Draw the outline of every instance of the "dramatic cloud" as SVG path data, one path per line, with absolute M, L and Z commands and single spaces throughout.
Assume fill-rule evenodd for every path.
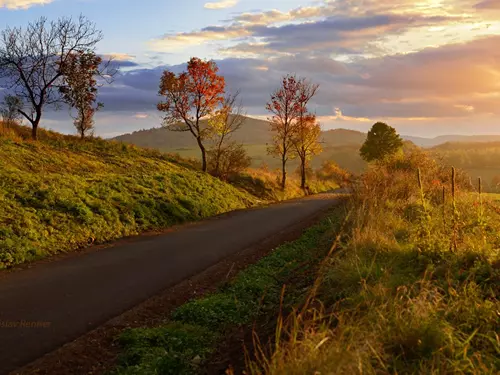
M 289 11 L 275 10 L 236 14 L 222 25 L 212 26 L 189 32 L 168 34 L 151 42 L 152 48 L 157 51 L 184 50 L 192 46 L 210 45 L 222 55 L 234 57 L 257 57 L 299 53 L 305 51 L 316 54 L 335 54 L 354 58 L 359 55 L 368 56 L 375 56 L 421 50 L 429 46 L 436 46 L 470 40 L 478 36 L 491 35 L 494 28 L 500 33 L 500 22 L 486 22 L 486 17 L 480 16 L 474 0 L 424 0 L 417 3 L 409 0 L 366 0 L 361 7 L 358 0 L 337 0 L 318 2 L 314 5 L 296 8 Z
M 397 123 L 421 124 L 430 122 L 444 124 L 478 116 L 482 119 L 500 115 L 500 50 L 494 46 L 500 45 L 500 36 L 492 36 L 470 42 L 425 49 L 421 51 L 402 55 L 363 59 L 353 62 L 340 62 L 324 55 L 316 56 L 306 53 L 283 57 L 265 58 L 228 58 L 217 61 L 221 72 L 225 77 L 230 91 L 241 90 L 243 102 L 250 115 L 266 116 L 265 105 L 270 93 L 278 85 L 281 76 L 291 72 L 321 84 L 319 92 L 311 107 L 318 115 L 324 126 L 360 126 L 381 119 Z M 157 91 L 161 73 L 167 66 L 154 69 L 133 70 L 118 77 L 114 87 L 105 89 L 100 99 L 105 103 L 105 110 L 131 110 L 142 113 L 155 113 L 155 105 L 158 100 Z M 184 69 L 186 65 L 167 67 L 177 73 Z
M 221 1 L 214 2 L 210 2 L 205 4 L 204 7 L 207 9 L 224 9 L 234 7 L 239 2 L 236 0 L 219 0 Z
M 116 53 L 112 52 L 114 53 L 103 54 L 102 57 L 106 59 L 112 59 L 116 61 L 128 61 L 135 60 L 136 57 L 133 55 L 128 54 L 124 53 Z
M 40 5 L 48 4 L 52 2 L 54 0 L 0 0 L 0 8 L 5 8 L 13 10 L 18 9 L 27 9 L 33 6 Z

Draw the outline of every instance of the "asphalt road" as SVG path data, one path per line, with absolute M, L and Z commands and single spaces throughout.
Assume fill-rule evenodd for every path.
M 158 236 L 147 236 L 97 251 L 90 252 L 60 260 L 36 265 L 31 268 L 13 273 L 0 278 L 0 374 L 5 374 L 30 362 L 89 331 L 167 288 L 215 264 L 230 255 L 256 244 L 277 233 L 285 230 L 292 225 L 307 219 L 337 202 L 334 194 L 324 194 L 301 200 L 292 201 L 267 207 L 236 212 L 229 215 L 182 227 L 178 230 Z

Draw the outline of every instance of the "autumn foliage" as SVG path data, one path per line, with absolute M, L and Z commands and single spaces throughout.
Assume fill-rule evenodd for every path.
M 97 103 L 97 76 L 101 75 L 99 67 L 103 60 L 93 52 L 80 51 L 68 55 L 66 61 L 62 64 L 60 69 L 63 74 L 64 79 L 64 83 L 60 88 L 64 100 L 70 107 L 75 109 L 77 113 L 74 119 L 74 124 L 82 140 L 88 134 L 92 134 L 94 123 L 94 114 L 102 107 L 102 103 Z
M 165 99 L 157 105 L 158 110 L 164 113 L 164 122 L 168 129 L 175 131 L 186 131 L 191 133 L 196 140 L 201 152 L 203 171 L 207 171 L 207 152 L 204 142 L 210 135 L 209 129 L 200 122 L 203 118 L 212 116 L 224 100 L 225 86 L 224 77 L 218 75 L 218 68 L 215 62 L 202 60 L 198 58 L 192 58 L 188 63 L 186 71 L 177 75 L 169 70 L 164 71 L 161 80 L 159 94 Z
M 271 94 L 271 99 L 267 104 L 266 108 L 272 115 L 270 119 L 271 125 L 271 130 L 274 134 L 272 143 L 268 148 L 268 153 L 280 157 L 282 166 L 282 175 L 281 186 L 284 190 L 286 186 L 287 171 L 286 166 L 288 161 L 298 156 L 301 161 L 302 188 L 306 187 L 306 173 L 307 161 L 311 155 L 321 152 L 318 142 L 317 143 L 320 133 L 320 128 L 316 121 L 315 115 L 309 113 L 307 106 L 309 101 L 315 94 L 319 86 L 313 84 L 302 78 L 298 78 L 293 75 L 288 75 L 282 78 L 281 86 Z

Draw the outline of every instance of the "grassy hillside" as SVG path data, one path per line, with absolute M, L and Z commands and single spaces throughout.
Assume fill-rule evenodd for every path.
M 39 142 L 29 141 L 29 129 L 19 127 L 16 131 L 0 129 L 0 269 L 10 266 L 61 252 L 71 251 L 92 244 L 137 234 L 144 231 L 159 229 L 183 222 L 196 220 L 229 211 L 254 205 L 257 200 L 254 196 L 199 171 L 160 152 L 145 150 L 132 146 L 102 140 L 82 141 L 72 137 L 50 132 L 41 131 Z

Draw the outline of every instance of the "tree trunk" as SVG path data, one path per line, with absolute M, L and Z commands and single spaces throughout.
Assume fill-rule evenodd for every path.
M 200 149 L 202 158 L 202 171 L 205 172 L 207 171 L 207 165 L 206 150 L 202 142 L 201 138 L 198 137 L 197 140 L 198 145 Z
M 217 152 L 216 157 L 216 161 L 214 173 L 215 176 L 218 177 L 220 176 L 220 165 L 221 153 L 220 148 Z
M 37 135 L 37 131 L 38 127 L 41 117 L 41 111 L 37 111 L 36 116 L 34 120 L 30 121 L 32 125 L 32 139 L 36 141 L 38 139 Z
M 306 188 L 306 162 L 305 158 L 301 158 L 301 188 L 304 189 Z
M 286 159 L 283 155 L 282 160 L 282 176 L 281 187 L 283 191 L 285 190 L 286 186 L 286 179 L 287 175 L 286 168 Z
M 40 121 L 36 121 L 32 122 L 32 139 L 36 141 L 38 139 L 37 136 L 38 122 Z

